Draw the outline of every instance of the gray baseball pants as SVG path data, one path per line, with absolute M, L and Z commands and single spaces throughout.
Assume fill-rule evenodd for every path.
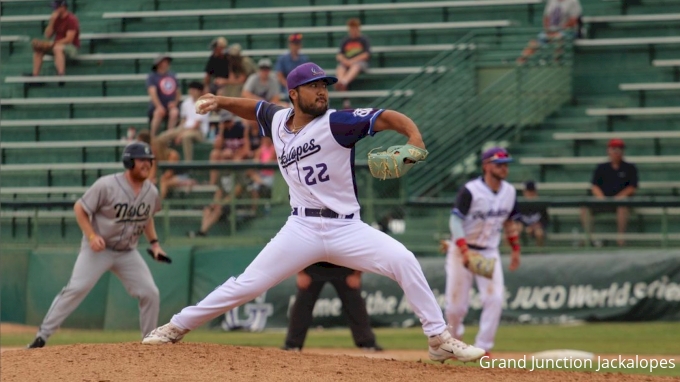
M 63 322 L 80 304 L 104 273 L 109 270 L 119 278 L 129 294 L 139 300 L 140 318 L 140 325 L 143 337 L 157 327 L 160 301 L 159 292 L 148 267 L 137 250 L 119 252 L 107 249 L 100 252 L 95 252 L 90 248 L 83 245 L 74 266 L 72 274 L 68 283 L 54 299 L 38 331 L 38 335 L 46 340 L 58 329 Z

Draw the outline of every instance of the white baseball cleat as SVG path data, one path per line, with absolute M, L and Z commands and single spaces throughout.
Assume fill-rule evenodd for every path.
M 150 333 L 142 340 L 142 344 L 156 345 L 160 344 L 171 343 L 175 343 L 180 341 L 183 337 L 190 330 L 181 329 L 170 323 L 168 323 L 155 329 Z
M 463 342 L 452 337 L 449 332 L 446 330 L 438 335 L 429 337 L 428 341 L 429 347 L 429 357 L 432 361 L 443 362 L 449 359 L 459 360 L 464 362 L 475 361 L 484 356 L 485 350 L 466 344 Z

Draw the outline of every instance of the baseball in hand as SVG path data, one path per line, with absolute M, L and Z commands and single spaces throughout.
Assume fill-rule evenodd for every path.
M 200 99 L 195 102 L 195 109 L 196 113 L 201 114 L 205 114 L 205 112 L 202 112 L 202 110 L 201 106 L 209 101 L 206 99 Z

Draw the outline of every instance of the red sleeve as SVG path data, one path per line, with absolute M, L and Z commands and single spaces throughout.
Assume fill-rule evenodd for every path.
M 71 15 L 68 19 L 66 31 L 74 30 L 78 31 L 79 29 L 79 22 L 77 18 L 75 16 Z

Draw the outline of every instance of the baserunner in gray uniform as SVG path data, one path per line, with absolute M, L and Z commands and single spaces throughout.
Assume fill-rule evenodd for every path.
M 151 332 L 157 325 L 159 310 L 159 293 L 148 267 L 137 250 L 139 236 L 144 234 L 152 246 L 153 255 L 156 260 L 160 260 L 166 256 L 158 242 L 153 217 L 162 207 L 156 188 L 148 179 L 154 157 L 147 143 L 135 142 L 125 147 L 122 160 L 127 171 L 100 177 L 74 205 L 76 220 L 83 233 L 81 248 L 69 282 L 55 298 L 42 323 L 35 339 L 27 348 L 42 348 L 48 339 L 80 304 L 103 274 L 110 270 L 121 280 L 128 293 L 139 300 L 140 324 L 143 336 Z

